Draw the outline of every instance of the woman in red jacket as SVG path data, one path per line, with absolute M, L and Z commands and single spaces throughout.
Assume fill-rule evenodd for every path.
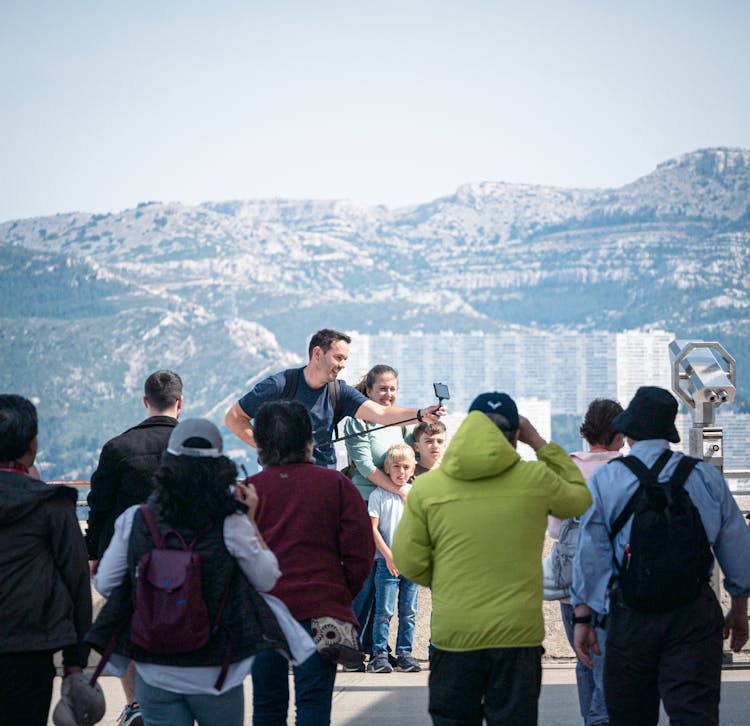
M 276 555 L 282 575 L 271 593 L 281 599 L 304 628 L 309 631 L 312 618 L 328 616 L 357 625 L 351 604 L 370 572 L 374 551 L 370 521 L 364 501 L 351 481 L 341 473 L 312 464 L 312 428 L 308 412 L 300 403 L 293 401 L 266 402 L 258 411 L 254 421 L 259 461 L 265 469 L 248 480 L 255 486 L 259 500 L 255 521 L 269 547 Z M 252 668 L 253 686 L 253 722 L 255 726 L 284 726 L 287 722 L 288 700 L 288 661 L 275 650 L 257 655 Z M 336 665 L 326 661 L 317 653 L 294 669 L 297 726 L 329 724 Z

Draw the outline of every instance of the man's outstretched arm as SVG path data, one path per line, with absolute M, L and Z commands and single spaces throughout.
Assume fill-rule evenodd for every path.
M 406 408 L 398 406 L 383 406 L 369 399 L 360 405 L 354 417 L 384 425 L 391 425 L 413 420 L 417 421 L 420 417 L 424 422 L 435 423 L 448 412 L 443 406 L 434 405 L 421 409 Z
M 225 416 L 224 421 L 225 425 L 239 438 L 244 442 L 253 448 L 257 448 L 252 425 L 250 417 L 244 411 L 239 404 L 239 402 L 235 402 L 228 410 Z

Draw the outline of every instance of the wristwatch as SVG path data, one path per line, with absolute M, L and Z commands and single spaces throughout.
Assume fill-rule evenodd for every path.
M 573 621 L 573 625 L 580 624 L 592 624 L 592 614 L 583 616 L 575 616 L 574 614 Z

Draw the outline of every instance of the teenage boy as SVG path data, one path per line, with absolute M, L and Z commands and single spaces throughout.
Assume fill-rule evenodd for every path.
M 440 463 L 446 446 L 446 428 L 441 420 L 434 423 L 422 422 L 413 429 L 413 447 L 419 458 L 414 471 L 414 476 L 418 476 L 437 467 Z
M 404 578 L 395 566 L 390 548 L 393 537 L 404 510 L 404 501 L 402 496 L 378 487 L 370 494 L 368 506 L 376 548 L 375 573 L 375 612 L 373 626 L 373 655 L 368 667 L 369 672 L 386 673 L 393 671 L 388 659 L 388 640 L 390 623 L 398 597 L 398 629 L 396 645 L 396 669 L 403 672 L 421 672 L 421 667 L 411 654 L 417 609 L 418 585 Z M 408 483 L 414 472 L 416 462 L 412 448 L 406 444 L 395 444 L 387 450 L 383 469 L 396 487 L 407 492 L 412 487 Z

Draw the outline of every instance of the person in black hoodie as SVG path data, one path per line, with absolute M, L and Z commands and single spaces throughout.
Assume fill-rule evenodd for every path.
M 47 722 L 55 673 L 53 654 L 62 648 L 64 675 L 80 673 L 87 664 L 89 649 L 82 641 L 91 623 L 92 605 L 85 547 L 75 512 L 77 492 L 71 487 L 49 485 L 28 474 L 36 458 L 38 425 L 36 409 L 30 401 L 20 395 L 4 394 L 0 396 L 0 722 L 44 726 Z
M 169 370 L 158 370 L 150 375 L 145 382 L 143 401 L 148 416 L 145 420 L 109 441 L 103 446 L 97 468 L 91 477 L 88 499 L 89 511 L 86 536 L 91 576 L 96 574 L 100 558 L 110 543 L 116 519 L 131 505 L 144 503 L 153 490 L 153 475 L 160 465 L 162 456 L 182 408 L 183 400 L 183 385 L 179 374 Z M 134 696 L 134 672 L 132 665 L 121 680 L 126 702 L 116 726 L 142 726 L 143 722 Z

